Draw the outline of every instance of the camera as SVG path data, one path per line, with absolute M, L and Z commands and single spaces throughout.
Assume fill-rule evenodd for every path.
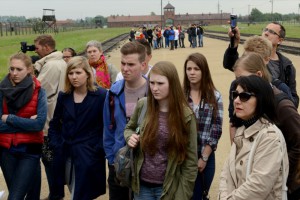
M 233 14 L 231 14 L 230 17 L 230 24 L 232 31 L 237 25 L 237 15 Z
M 27 42 L 21 42 L 21 50 L 24 54 L 25 53 L 28 51 L 34 51 L 35 49 L 35 45 L 27 45 Z

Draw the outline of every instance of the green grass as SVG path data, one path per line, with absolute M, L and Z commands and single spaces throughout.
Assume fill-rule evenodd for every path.
M 244 23 L 239 23 L 238 25 L 240 29 L 241 33 L 247 33 L 252 34 L 261 35 L 262 31 L 262 29 L 269 23 L 266 23 L 252 24 L 248 26 L 248 24 Z M 286 30 L 286 37 L 295 38 L 300 38 L 300 33 L 299 35 L 300 30 L 300 26 L 298 23 L 297 25 L 284 23 L 285 24 L 283 24 Z M 227 32 L 229 27 L 229 25 L 227 24 L 225 25 L 220 25 L 206 26 L 205 29 L 207 30 L 216 31 Z
M 66 47 L 71 47 L 78 52 L 82 52 L 84 49 L 87 42 L 91 40 L 97 40 L 103 42 L 107 40 L 123 33 L 129 33 L 130 28 L 108 28 L 106 29 L 88 29 L 69 32 L 62 32 L 58 34 L 51 34 L 54 38 L 56 42 L 56 49 L 61 50 Z M 27 45 L 32 45 L 34 40 L 39 34 L 33 34 L 31 35 L 9 36 L 0 37 L 0 81 L 7 74 L 8 70 L 8 60 L 11 55 L 20 51 L 20 42 L 25 41 L 27 42 Z M 27 52 L 28 55 L 37 55 L 33 52 Z

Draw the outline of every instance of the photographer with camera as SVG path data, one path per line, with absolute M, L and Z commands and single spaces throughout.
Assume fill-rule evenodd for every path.
M 267 65 L 273 79 L 272 84 L 278 88 L 285 92 L 286 90 L 286 86 L 288 86 L 292 95 L 292 100 L 297 109 L 299 105 L 299 97 L 297 93 L 296 86 L 296 70 L 291 61 L 285 56 L 278 52 L 278 47 L 283 41 L 285 37 L 286 33 L 285 29 L 282 25 L 277 22 L 272 22 L 263 29 L 262 36 L 268 39 L 272 44 L 272 51 L 268 65 Z M 240 32 L 238 26 L 232 27 L 232 25 L 229 29 L 228 34 L 231 40 L 230 46 L 226 49 L 223 60 L 223 67 L 228 70 L 233 71 L 232 67 L 233 67 L 235 63 L 239 56 L 237 51 L 240 40 Z
M 47 96 L 47 104 L 48 108 L 47 117 L 46 123 L 44 129 L 44 142 L 42 156 L 42 161 L 45 167 L 49 188 L 49 195 L 47 199 L 51 200 L 54 199 L 60 199 L 63 197 L 61 195 L 57 196 L 53 194 L 54 186 L 52 183 L 53 172 L 52 167 L 52 161 L 53 157 L 51 150 L 48 146 L 48 136 L 49 121 L 52 119 L 59 91 L 63 90 L 65 80 L 65 76 L 67 65 L 63 58 L 62 52 L 56 50 L 55 47 L 56 44 L 55 41 L 51 35 L 39 35 L 34 41 L 35 48 L 35 52 L 39 55 L 40 59 L 36 61 L 34 65 L 36 72 L 37 79 L 41 82 L 41 86 L 46 90 Z

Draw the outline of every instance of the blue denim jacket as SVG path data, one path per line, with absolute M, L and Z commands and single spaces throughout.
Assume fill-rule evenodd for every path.
M 9 114 L 5 123 L 0 120 L 0 133 L 5 133 L 26 132 L 30 132 L 41 131 L 43 128 L 45 124 L 47 115 L 47 99 L 45 90 L 41 88 L 38 95 L 37 119 L 32 119 L 19 117 L 13 114 Z M 3 106 L 2 108 L 3 100 L 3 95 L 4 94 L 0 93 L 0 116 L 4 115 L 3 114 Z

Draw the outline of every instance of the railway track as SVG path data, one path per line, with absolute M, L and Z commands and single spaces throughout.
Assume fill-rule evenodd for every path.
M 283 44 L 278 47 L 279 51 L 296 55 L 300 55 L 300 39 L 298 38 L 286 38 Z M 105 54 L 112 50 L 114 48 L 122 41 L 127 39 L 128 37 L 128 33 L 125 33 L 105 41 L 102 43 L 102 47 Z M 204 36 L 207 37 L 230 42 L 227 33 L 222 32 L 210 31 L 206 31 Z M 241 38 L 240 43 L 243 44 L 246 39 L 251 36 L 253 36 L 253 34 L 241 34 Z M 85 52 L 80 52 L 79 55 L 85 55 Z
M 128 38 L 129 38 L 129 34 L 127 33 L 123 33 L 125 34 L 122 34 L 113 38 L 107 40 L 103 42 L 102 43 L 102 47 L 104 54 L 108 53 L 110 51 L 114 48 L 122 41 Z M 79 53 L 78 54 L 78 55 L 83 56 L 85 56 L 85 52 L 84 51 Z
M 296 38 L 286 38 L 283 44 L 278 47 L 279 51 L 296 55 L 300 55 L 300 39 Z M 205 34 L 206 37 L 222 40 L 230 42 L 229 41 L 229 39 L 227 33 L 221 32 L 210 31 L 206 31 Z M 240 43 L 243 44 L 244 42 L 248 37 L 253 36 L 253 34 L 241 34 L 241 38 Z

